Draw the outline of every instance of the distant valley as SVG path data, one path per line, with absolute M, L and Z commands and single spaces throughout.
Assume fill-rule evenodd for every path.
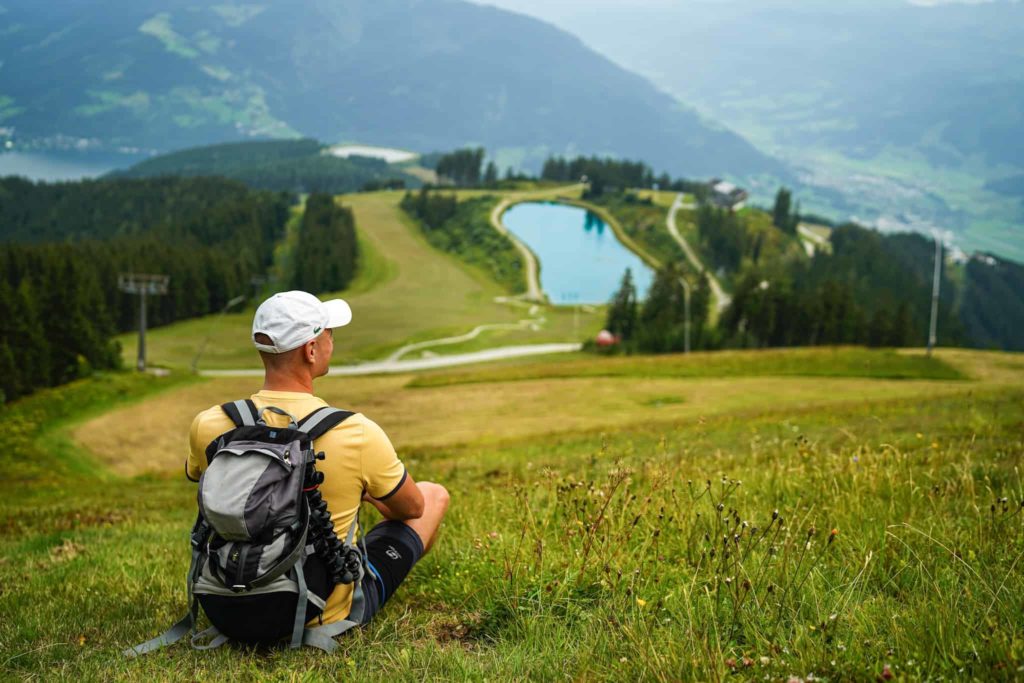
M 481 0 L 536 15 L 579 36 L 587 44 L 746 137 L 762 151 L 785 161 L 802 181 L 798 191 L 805 207 L 842 219 L 853 217 L 887 230 L 951 230 L 962 248 L 990 250 L 1021 260 L 1024 256 L 1024 55 L 1024 4 L 1007 0 L 978 3 L 913 3 L 902 0 L 721 0 L 705 3 L 640 0 L 630 8 L 604 2 L 598 7 L 520 0 Z M 776 183 L 766 180 L 755 198 L 764 203 Z

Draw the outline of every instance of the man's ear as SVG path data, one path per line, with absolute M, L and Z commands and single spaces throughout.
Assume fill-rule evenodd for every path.
M 315 362 L 316 350 L 316 339 L 306 343 L 303 347 L 303 358 L 307 363 L 312 364 Z

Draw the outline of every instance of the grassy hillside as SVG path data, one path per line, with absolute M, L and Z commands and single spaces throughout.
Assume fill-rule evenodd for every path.
M 515 392 L 530 382 L 482 384 L 469 396 L 466 386 L 402 389 L 400 378 L 325 381 L 320 389 L 330 400 L 365 410 L 388 430 L 416 478 L 441 481 L 452 491 L 452 507 L 440 541 L 370 628 L 345 637 L 338 657 L 307 651 L 252 652 L 228 648 L 201 654 L 181 645 L 141 660 L 124 660 L 118 650 L 159 632 L 183 611 L 187 530 L 194 514 L 194 487 L 181 476 L 181 417 L 249 387 L 234 379 L 176 387 L 172 381 L 126 375 L 73 385 L 17 403 L 4 414 L 17 436 L 0 457 L 13 474 L 0 483 L 0 630 L 2 675 L 27 678 L 55 668 L 78 679 L 238 678 L 275 680 L 295 675 L 376 680 L 440 678 L 549 679 L 561 677 L 668 680 L 805 677 L 864 680 L 890 673 L 912 679 L 964 676 L 979 679 L 1012 679 L 1024 656 L 1017 625 L 1024 606 L 1024 576 L 1017 569 L 1024 543 L 1023 485 L 1014 468 L 1022 453 L 1024 357 L 944 350 L 939 356 L 971 381 L 777 378 L 755 390 L 750 379 L 725 376 L 740 359 L 706 363 L 707 377 L 654 383 L 634 377 L 548 379 L 529 397 Z M 114 447 L 139 429 L 151 440 L 144 468 L 128 469 Z M 864 367 L 856 352 L 839 352 L 836 366 Z M 578 413 L 592 420 L 588 424 L 554 424 Z M 457 424 L 424 413 L 449 409 Z M 683 406 L 689 409 L 661 420 L 653 415 Z M 120 475 L 95 462 L 122 462 Z M 760 356 L 747 353 L 746 366 L 756 368 Z M 175 405 L 173 420 L 154 419 Z

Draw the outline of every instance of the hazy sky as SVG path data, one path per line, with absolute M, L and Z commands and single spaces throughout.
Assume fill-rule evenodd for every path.
M 487 4 L 543 18 L 552 18 L 586 12 L 600 11 L 602 8 L 635 9 L 684 7 L 688 5 L 742 4 L 762 4 L 762 0 L 473 0 L 480 4 Z M 909 4 L 924 6 L 933 6 L 951 4 L 981 4 L 1000 1 L 1016 3 L 1021 0 L 854 0 L 862 4 L 890 5 Z M 808 4 L 832 4 L 819 0 L 802 0 Z M 802 3 L 790 1 L 784 4 L 797 5 Z M 840 0 L 840 2 L 850 2 L 850 0 Z

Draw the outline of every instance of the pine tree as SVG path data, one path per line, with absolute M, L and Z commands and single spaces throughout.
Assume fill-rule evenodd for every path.
M 15 294 L 16 318 L 11 321 L 14 342 L 11 348 L 18 358 L 20 371 L 23 379 L 23 393 L 28 393 L 50 375 L 48 361 L 50 354 L 48 341 L 44 332 L 38 299 L 30 280 L 26 278 L 19 286 Z
M 776 195 L 773 211 L 773 224 L 778 228 L 787 232 L 791 232 L 791 217 L 790 213 L 792 200 L 790 190 L 782 186 L 778 191 Z
M 15 361 L 14 356 L 4 339 L 0 336 L 0 405 L 19 397 L 22 393 L 22 385 L 18 365 Z
M 637 319 L 637 295 L 630 268 L 627 268 L 624 274 L 619 288 L 610 303 L 607 320 L 605 327 L 614 334 L 619 336 L 623 341 L 631 340 L 635 331 Z
M 886 308 L 880 307 L 873 312 L 868 330 L 868 346 L 879 347 L 888 345 L 893 336 L 892 331 L 892 321 L 890 313 Z
M 693 290 L 690 307 L 691 321 L 691 327 L 693 331 L 692 348 L 706 348 L 706 332 L 705 327 L 708 321 L 712 293 L 709 279 L 706 273 L 702 271 L 699 275 L 697 285 Z
M 681 275 L 678 268 L 673 262 L 658 271 L 638 317 L 637 340 L 638 347 L 642 350 L 657 353 L 683 350 L 685 343 L 685 292 L 680 280 Z
M 488 187 L 492 187 L 496 185 L 498 180 L 498 170 L 496 164 L 491 160 L 487 165 L 484 177 L 484 184 Z
M 905 347 L 914 345 L 914 329 L 909 305 L 905 301 L 900 303 L 890 328 L 886 345 L 896 347 Z

